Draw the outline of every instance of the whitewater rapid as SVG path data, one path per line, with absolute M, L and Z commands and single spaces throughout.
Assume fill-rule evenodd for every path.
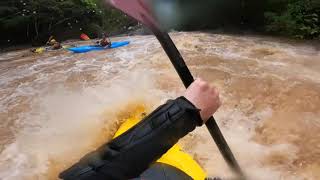
M 110 139 L 115 130 L 117 122 L 137 106 L 142 105 L 151 110 L 167 100 L 181 95 L 184 88 L 168 59 L 156 39 L 152 36 L 113 37 L 112 41 L 127 40 L 131 41 L 129 46 L 111 50 L 91 52 L 84 54 L 73 54 L 65 50 L 54 51 L 41 54 L 33 54 L 26 50 L 17 51 L 0 54 L 0 179 L 8 180 L 33 179 L 57 179 L 57 174 L 88 152 Z M 195 77 L 201 77 L 219 88 L 223 102 L 222 106 L 215 116 L 227 140 L 244 170 L 251 179 L 267 180 L 272 179 L 320 179 L 320 172 L 320 94 L 320 46 L 311 44 L 266 37 L 252 36 L 224 35 L 196 32 L 178 32 L 171 35 Z M 185 137 L 180 143 L 201 165 L 207 171 L 209 176 L 219 176 L 228 178 L 232 175 L 204 126 Z M 70 42 L 76 44 L 81 42 Z

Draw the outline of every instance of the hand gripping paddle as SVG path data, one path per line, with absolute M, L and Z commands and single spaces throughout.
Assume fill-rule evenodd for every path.
M 151 10 L 150 5 L 148 0 L 106 0 L 109 4 L 137 20 L 143 24 L 151 30 L 157 38 L 161 44 L 166 53 L 170 59 L 175 69 L 179 75 L 183 83 L 186 88 L 194 81 L 194 79 L 181 55 L 170 37 L 166 32 L 162 30 Z M 217 124 L 213 116 L 207 121 L 206 125 L 210 133 L 218 147 L 222 155 L 229 166 L 238 176 L 242 180 L 246 179 L 240 167 L 228 145 Z

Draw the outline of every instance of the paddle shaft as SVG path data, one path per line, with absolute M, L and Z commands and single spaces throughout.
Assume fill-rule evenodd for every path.
M 155 30 L 153 30 L 154 33 L 157 38 L 165 51 L 178 74 L 183 83 L 187 89 L 190 85 L 194 80 L 194 79 L 185 62 L 183 58 L 170 37 L 167 33 Z M 232 170 L 236 173 L 242 178 L 240 179 L 244 179 L 244 175 L 241 169 L 232 152 L 227 143 L 216 122 L 214 118 L 215 117 L 210 117 L 210 118 L 206 123 L 206 125 L 211 135 L 218 147 L 223 157 Z

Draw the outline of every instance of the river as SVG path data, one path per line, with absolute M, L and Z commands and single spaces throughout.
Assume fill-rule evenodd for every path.
M 152 36 L 113 37 L 112 40 L 131 40 L 130 46 L 109 50 L 92 52 L 84 54 L 76 54 L 63 50 L 48 52 L 41 54 L 32 54 L 27 50 L 0 53 L 0 179 L 7 180 L 36 179 L 57 179 L 58 172 L 67 167 L 84 154 L 94 149 L 111 138 L 120 119 L 131 113 L 133 109 L 142 105 L 151 110 L 167 100 L 181 95 L 184 88 L 168 59 L 156 39 Z M 312 44 L 259 36 L 222 35 L 198 32 L 176 32 L 171 35 L 193 74 L 204 79 L 217 86 L 221 92 L 223 104 L 215 116 L 221 129 L 240 164 L 250 179 L 265 180 L 301 179 L 316 180 L 320 178 L 320 46 Z M 200 127 L 180 141 L 186 152 L 190 153 L 212 177 L 217 176 L 227 178 L 232 176 L 229 170 L 205 127 Z

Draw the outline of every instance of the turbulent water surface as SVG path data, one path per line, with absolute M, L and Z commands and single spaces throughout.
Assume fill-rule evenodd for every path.
M 94 149 L 111 137 L 120 121 L 136 108 L 143 105 L 151 110 L 169 98 L 174 98 L 182 93 L 183 87 L 167 57 L 153 36 L 136 36 L 130 37 L 113 38 L 113 40 L 128 40 L 132 42 L 129 46 L 111 50 L 91 52 L 84 54 L 75 54 L 62 50 L 40 54 L 31 54 L 27 50 L 4 53 L 0 55 L 0 179 L 10 180 L 17 179 L 57 179 L 57 174 L 84 154 Z M 262 37 L 223 35 L 200 33 L 173 33 L 172 36 L 194 75 L 202 78 L 217 86 L 221 92 L 223 105 L 215 116 L 225 136 L 241 165 L 250 178 L 263 180 L 276 179 L 320 179 L 320 59 L 319 46 L 285 41 Z M 202 166 L 210 176 L 230 177 L 231 174 L 206 129 L 202 127 L 186 137 L 180 143 Z

